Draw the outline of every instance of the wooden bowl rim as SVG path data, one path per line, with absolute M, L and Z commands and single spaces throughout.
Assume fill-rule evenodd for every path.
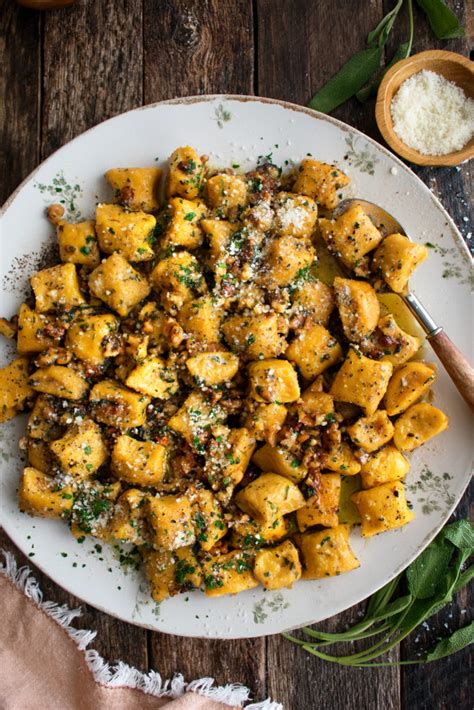
M 397 135 L 393 129 L 390 108 L 393 95 L 389 97 L 389 90 L 400 71 L 411 65 L 413 69 L 405 79 L 424 69 L 429 69 L 429 63 L 434 60 L 461 65 L 471 73 L 474 80 L 474 62 L 460 54 L 443 50 L 426 50 L 398 62 L 386 72 L 379 87 L 376 100 L 375 115 L 378 127 L 384 139 L 394 152 L 414 164 L 426 166 L 453 166 L 458 165 L 474 157 L 474 136 L 462 149 L 443 155 L 424 155 L 406 145 Z

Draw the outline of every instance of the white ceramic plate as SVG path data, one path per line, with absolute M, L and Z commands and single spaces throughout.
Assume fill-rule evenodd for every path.
M 69 219 L 93 215 L 96 201 L 109 195 L 102 176 L 108 167 L 162 165 L 177 146 L 188 144 L 207 154 L 216 167 L 237 163 L 245 170 L 254 165 L 258 155 L 272 153 L 274 162 L 284 167 L 310 154 L 326 162 L 336 162 L 351 178 L 350 194 L 374 201 L 394 215 L 414 241 L 433 243 L 429 259 L 418 271 L 412 285 L 438 322 L 445 325 L 456 344 L 469 356 L 469 291 L 470 257 L 460 235 L 446 212 L 423 183 L 395 157 L 378 144 L 343 123 L 304 108 L 274 101 L 240 97 L 210 96 L 159 103 L 120 115 L 86 132 L 56 152 L 28 177 L 6 204 L 1 221 L 2 315 L 11 316 L 18 308 L 28 280 L 54 236 L 44 214 L 46 204 L 63 200 Z M 448 517 L 464 491 L 470 475 L 472 437 L 468 410 L 441 367 L 433 401 L 449 415 L 450 429 L 414 454 L 406 486 L 417 517 L 409 526 L 365 541 L 354 530 L 351 542 L 361 562 L 360 568 L 341 577 L 297 583 L 293 589 L 265 593 L 262 588 L 212 600 L 199 592 L 181 595 L 157 605 L 151 602 L 140 578 L 136 572 L 125 573 L 111 550 L 91 540 L 78 545 L 62 522 L 27 517 L 17 510 L 16 489 L 21 462 L 17 444 L 24 431 L 24 418 L 19 418 L 1 427 L 1 521 L 10 537 L 54 581 L 92 606 L 132 623 L 173 634 L 219 638 L 253 637 L 273 633 L 329 617 L 364 599 L 404 568 L 429 542 Z M 1 343 L 3 361 L 10 359 L 14 349 Z

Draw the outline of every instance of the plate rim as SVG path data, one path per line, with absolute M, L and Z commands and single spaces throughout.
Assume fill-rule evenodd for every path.
M 344 132 L 352 132 L 361 137 L 395 163 L 417 183 L 431 199 L 435 208 L 441 211 L 453 235 L 453 242 L 461 253 L 472 262 L 472 257 L 468 247 L 458 227 L 439 199 L 408 165 L 397 155 L 377 141 L 360 130 L 341 120 L 307 107 L 283 100 L 244 94 L 201 94 L 162 100 L 133 108 L 116 114 L 90 127 L 62 145 L 45 158 L 28 174 L 8 197 L 0 208 L 0 220 L 3 218 L 17 196 L 21 191 L 34 177 L 38 171 L 63 150 L 100 126 L 132 113 L 168 105 L 192 105 L 198 103 L 210 103 L 214 101 L 235 101 L 243 103 L 260 103 L 280 106 L 284 109 L 305 114 L 309 116 L 332 124 Z M 59 582 L 40 564 L 35 561 L 33 566 L 69 594 L 95 609 L 123 622 L 160 633 L 188 638 L 232 640 L 244 638 L 259 638 L 298 629 L 313 623 L 318 623 L 337 615 L 360 603 L 386 585 L 407 568 L 416 557 L 420 555 L 445 525 L 463 497 L 471 479 L 472 473 L 466 479 L 460 492 L 452 505 L 448 508 L 443 521 L 434 527 L 419 544 L 415 553 L 406 560 L 379 586 L 347 607 L 316 622 L 309 621 L 285 628 L 278 632 L 261 630 L 259 635 L 244 636 L 231 634 L 226 636 L 191 634 L 184 635 L 167 630 L 163 630 L 142 621 L 129 620 L 114 611 L 105 608 L 99 604 L 92 604 L 79 596 L 67 586 Z M 25 556 L 25 553 L 12 538 L 0 518 L 0 526 L 14 546 Z

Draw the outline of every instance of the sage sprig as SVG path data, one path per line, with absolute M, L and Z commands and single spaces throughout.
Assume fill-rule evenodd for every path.
M 385 68 L 380 68 L 385 46 L 405 0 L 397 0 L 392 10 L 388 12 L 366 38 L 366 48 L 352 56 L 342 67 L 315 95 L 309 103 L 310 107 L 325 113 L 329 113 L 354 95 L 362 102 L 375 95 L 385 72 L 398 61 L 411 55 L 414 33 L 413 0 L 406 0 L 409 19 L 409 35 L 406 42 L 401 44 Z M 464 32 L 455 14 L 444 4 L 443 0 L 415 0 L 426 15 L 433 31 L 438 38 L 445 39 L 462 36 Z
M 401 574 L 369 598 L 364 619 L 343 632 L 329 633 L 318 631 L 305 627 L 301 630 L 308 639 L 300 639 L 288 634 L 283 634 L 287 639 L 299 645 L 306 651 L 324 660 L 346 666 L 367 667 L 429 663 L 453 654 L 470 644 L 474 641 L 474 622 L 458 630 L 439 642 L 423 656 L 417 659 L 401 661 L 397 663 L 377 660 L 397 645 L 420 625 L 452 601 L 454 595 L 474 578 L 474 564 L 464 569 L 467 560 L 474 554 L 474 528 L 466 519 L 447 525 L 413 563 Z M 347 655 L 331 655 L 322 650 L 326 646 L 344 642 L 356 643 L 372 637 L 379 637 L 375 644 Z

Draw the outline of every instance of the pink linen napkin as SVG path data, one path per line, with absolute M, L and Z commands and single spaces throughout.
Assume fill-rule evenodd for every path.
M 232 708 L 241 708 L 250 693 L 244 686 L 234 685 L 221 688 L 212 687 L 213 679 L 204 679 L 190 684 L 185 692 L 182 676 L 178 676 L 170 683 L 163 684 L 158 673 L 154 672 L 144 675 L 122 663 L 116 666 L 125 680 L 119 681 L 120 673 L 116 673 L 112 684 L 123 687 L 111 687 L 111 670 L 94 650 L 82 652 L 94 637 L 96 633 L 75 629 L 70 626 L 70 619 L 80 614 L 79 610 L 73 610 L 43 601 L 38 585 L 27 567 L 17 570 L 12 554 L 5 552 L 6 566 L 0 566 L 0 595 L 3 612 L 0 627 L 0 709 L 5 710 L 118 710 L 144 710 L 159 708 L 170 710 L 228 710 Z M 268 701 L 245 706 L 256 710 L 282 710 L 282 705 Z M 91 669 L 107 683 L 103 684 L 94 679 Z

